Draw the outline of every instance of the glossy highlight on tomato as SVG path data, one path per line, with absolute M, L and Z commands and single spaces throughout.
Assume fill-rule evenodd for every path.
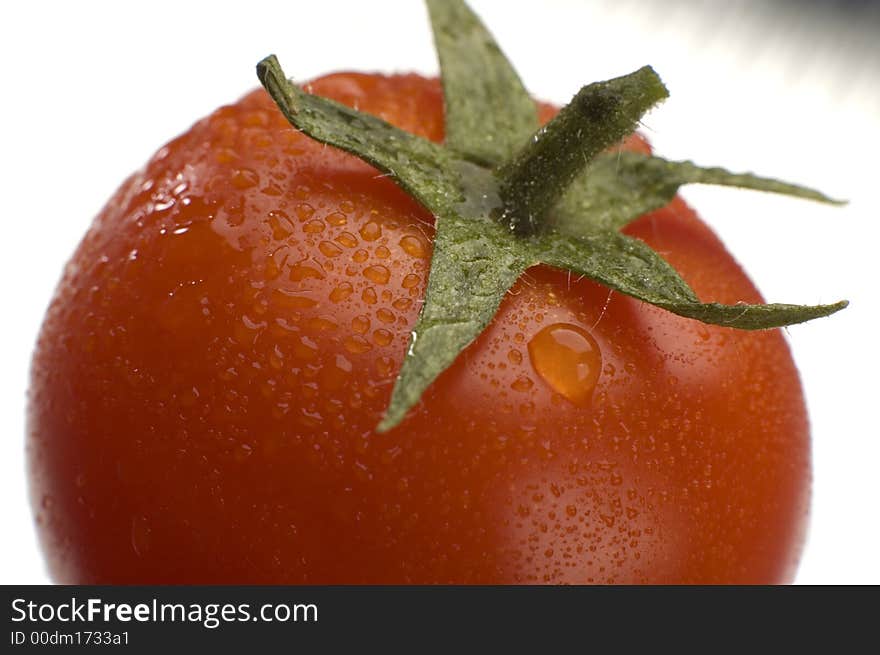
M 317 143 L 291 128 L 262 89 L 212 114 L 163 148 L 121 187 L 96 219 L 65 271 L 38 340 L 29 395 L 28 446 L 31 488 L 40 537 L 54 580 L 65 583 L 772 583 L 791 581 L 801 548 L 811 482 L 808 427 L 798 376 L 780 331 L 742 332 L 687 320 L 547 266 L 531 268 L 509 293 L 491 325 L 436 382 L 404 423 L 386 434 L 376 433 L 422 301 L 432 248 L 433 217 L 386 178 L 352 156 Z M 710 229 L 679 199 L 624 229 L 659 251 L 706 301 L 761 303 L 758 292 Z M 408 131 L 440 142 L 444 136 L 440 83 L 419 77 L 344 73 L 313 81 L 309 91 L 373 113 Z

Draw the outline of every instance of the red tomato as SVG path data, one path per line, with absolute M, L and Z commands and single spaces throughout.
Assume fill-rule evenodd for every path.
M 38 339 L 29 402 L 29 459 L 34 503 L 42 542 L 55 581 L 73 583 L 774 583 L 791 580 L 800 550 L 811 479 L 807 421 L 797 373 L 780 331 L 746 333 L 690 321 L 547 267 L 534 268 L 512 289 L 491 326 L 431 388 L 401 427 L 376 435 L 422 299 L 431 251 L 432 216 L 365 163 L 293 131 L 262 90 L 231 106 L 222 108 L 159 151 L 146 167 L 126 181 L 97 218 L 67 268 Z M 626 228 L 663 254 L 706 302 L 761 302 L 760 295 L 716 237 L 681 200 Z M 438 141 L 444 137 L 440 84 L 414 76 L 338 74 L 313 82 L 312 90 L 385 118 L 399 127 Z

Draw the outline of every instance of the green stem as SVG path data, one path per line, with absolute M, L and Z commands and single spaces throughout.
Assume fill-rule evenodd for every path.
M 539 230 L 546 212 L 557 203 L 574 179 L 583 172 L 593 158 L 634 131 L 642 115 L 651 107 L 668 96 L 667 90 L 652 68 L 647 66 L 628 75 L 583 87 L 570 103 L 559 112 L 556 117 L 535 133 L 527 144 L 498 171 L 502 199 L 505 205 L 504 216 L 511 230 L 519 234 L 533 234 Z

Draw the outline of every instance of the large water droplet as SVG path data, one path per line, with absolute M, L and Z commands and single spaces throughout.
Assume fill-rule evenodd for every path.
M 529 357 L 535 371 L 557 392 L 575 404 L 584 404 L 589 400 L 597 382 L 601 368 L 601 352 L 594 338 L 584 329 L 575 325 L 566 323 L 557 323 L 544 328 L 533 337 L 528 344 Z

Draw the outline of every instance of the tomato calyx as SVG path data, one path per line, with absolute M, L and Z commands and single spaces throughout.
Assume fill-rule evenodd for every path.
M 440 61 L 445 100 L 446 142 L 442 146 L 397 128 L 376 117 L 308 93 L 288 80 L 273 54 L 257 64 L 259 79 L 291 124 L 315 140 L 345 150 L 379 169 L 436 216 L 435 242 L 424 305 L 411 334 L 410 343 L 385 416 L 376 429 L 381 432 L 394 428 L 418 401 L 424 391 L 489 324 L 505 294 L 527 268 L 541 263 L 580 274 L 616 290 L 677 314 L 708 323 L 749 330 L 781 327 L 828 315 L 845 307 L 848 302 L 811 306 L 780 304 L 763 305 L 703 303 L 674 269 L 645 243 L 618 230 L 645 213 L 665 206 L 685 183 L 710 183 L 774 192 L 831 204 L 842 204 L 816 191 L 780 181 L 634 153 L 607 150 L 635 130 L 642 115 L 669 94 L 650 66 L 608 81 L 587 85 L 545 126 L 539 127 L 535 105 L 489 32 L 462 0 L 427 0 Z

